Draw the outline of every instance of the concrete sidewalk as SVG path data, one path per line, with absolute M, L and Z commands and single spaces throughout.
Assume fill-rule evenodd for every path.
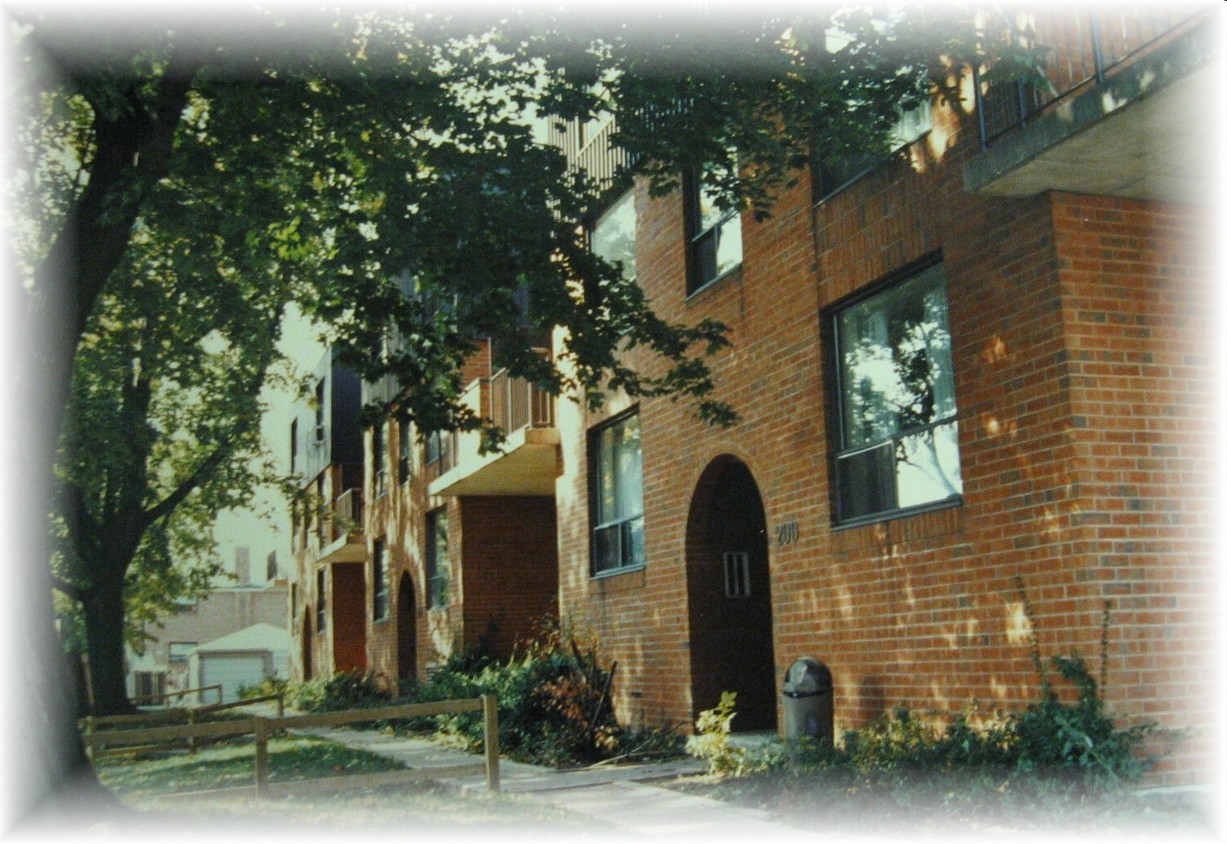
M 699 760 L 687 758 L 664 762 L 620 765 L 604 765 L 564 771 L 506 760 L 500 762 L 501 790 L 592 819 L 595 829 L 612 838 L 668 838 L 711 836 L 766 836 L 786 840 L 816 840 L 818 835 L 771 821 L 765 812 L 738 807 L 708 798 L 690 795 L 652 784 L 684 774 L 700 773 L 706 768 Z M 390 735 L 374 731 L 314 728 L 303 732 L 394 759 L 415 770 L 478 763 L 482 757 L 426 739 Z M 484 791 L 487 785 L 483 774 L 441 780 L 465 791 Z

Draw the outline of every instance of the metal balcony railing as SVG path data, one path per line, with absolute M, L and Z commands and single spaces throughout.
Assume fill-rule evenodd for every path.
M 1058 103 L 1092 85 L 1104 82 L 1116 71 L 1190 28 L 1205 13 L 1204 5 L 1088 5 L 1080 9 L 1054 3 L 1051 7 L 1041 6 L 1015 20 L 1018 39 L 1049 48 L 1045 75 L 1051 87 L 1044 88 L 1023 82 L 983 85 L 979 69 L 974 74 L 976 107 L 981 145 L 986 147 L 1010 130 L 1023 126 Z
M 525 427 L 554 427 L 554 408 L 553 397 L 535 384 L 525 379 L 511 377 L 507 370 L 501 370 L 489 378 L 490 419 L 508 435 Z

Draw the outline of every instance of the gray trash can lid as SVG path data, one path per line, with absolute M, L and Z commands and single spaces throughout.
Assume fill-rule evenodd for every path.
M 831 674 L 827 667 L 816 660 L 806 657 L 796 660 L 788 669 L 784 677 L 783 694 L 792 697 L 805 697 L 829 693 L 832 688 Z

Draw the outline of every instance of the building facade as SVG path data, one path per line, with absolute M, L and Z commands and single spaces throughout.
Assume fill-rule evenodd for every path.
M 1020 708 L 1036 700 L 1041 684 L 1033 656 L 1083 655 L 1114 714 L 1157 723 L 1158 782 L 1198 782 L 1212 774 L 1221 657 L 1220 574 L 1215 544 L 1222 463 L 1214 433 L 1220 429 L 1213 212 L 1204 176 L 1215 161 L 1192 110 L 1221 100 L 1216 18 L 1193 9 L 1165 12 L 1045 9 L 1032 18 L 1039 41 L 1050 45 L 1055 101 L 1041 102 L 962 78 L 960 103 L 937 101 L 908 127 L 900 153 L 876 164 L 801 176 L 764 221 L 716 212 L 695 179 L 663 198 L 631 184 L 590 224 L 593 249 L 624 264 L 663 318 L 691 324 L 710 317 L 729 325 L 732 347 L 711 361 L 719 390 L 741 416 L 730 429 L 709 428 L 672 400 L 612 397 L 598 413 L 506 379 L 488 346 L 469 362 L 467 401 L 511 432 L 503 454 L 480 455 L 475 435 L 418 437 L 394 416 L 365 433 L 365 473 L 314 481 L 324 502 L 361 487 L 361 530 L 317 542 L 304 518 L 294 611 L 301 677 L 346 667 L 372 669 L 388 679 L 416 677 L 466 645 L 507 656 L 541 619 L 554 615 L 596 633 L 604 660 L 618 663 L 617 716 L 627 724 L 686 725 L 727 691 L 737 692 L 736 730 L 778 730 L 782 678 L 798 657 L 821 659 L 833 673 L 837 733 L 901 706 L 942 716 Z M 575 165 L 610 174 L 618 157 L 605 132 L 555 134 Z M 348 662 L 319 633 L 325 624 L 363 639 Z M 343 570 L 356 584 L 342 611 L 337 576 Z M 367 397 L 394 398 L 395 386 L 366 385 Z
M 1124 59 L 1018 125 L 1001 101 L 965 79 L 963 113 L 937 101 L 909 146 L 886 162 L 845 174 L 810 174 L 781 198 L 766 223 L 711 213 L 699 184 L 658 199 L 636 185 L 608 211 L 634 221 L 634 272 L 662 317 L 689 323 L 712 317 L 730 325 L 733 347 L 714 361 L 715 380 L 742 420 L 727 430 L 707 428 L 670 400 L 615 401 L 600 415 L 571 410 L 561 425 L 564 469 L 558 485 L 560 612 L 595 627 L 607 659 L 619 662 L 618 713 L 628 722 L 688 723 L 726 690 L 738 692 L 735 729 L 777 729 L 780 684 L 787 666 L 802 656 L 822 660 L 834 675 L 836 733 L 901 706 L 953 717 L 976 703 L 985 714 L 1034 702 L 1041 684 L 1032 655 L 1084 655 L 1114 713 L 1159 724 L 1160 778 L 1188 781 L 1215 767 L 1204 748 L 1216 715 L 1221 624 L 1215 597 L 1222 584 L 1215 552 L 1218 398 L 1223 373 L 1217 368 L 1211 197 L 1202 183 L 1209 163 L 1187 104 L 1221 101 L 1214 22 L 1175 12 L 1147 32 L 1136 13 L 1103 12 L 1099 30 L 1139 40 L 1093 44 L 1086 14 L 1053 9 L 1033 21 L 1041 43 L 1052 44 L 1055 75 L 1094 51 Z M 573 152 L 584 163 L 610 154 L 598 136 Z M 1099 666 L 1106 612 L 1107 661 Z
M 290 473 L 298 479 L 298 492 L 292 504 L 291 548 L 295 562 L 295 575 L 290 585 L 289 615 L 294 644 L 290 663 L 292 676 L 299 680 L 326 677 L 338 672 L 367 670 L 366 644 L 366 546 L 363 509 L 364 453 L 360 421 L 361 385 L 356 373 L 339 363 L 334 351 L 326 352 L 314 370 L 311 399 L 292 422 L 288 436 Z

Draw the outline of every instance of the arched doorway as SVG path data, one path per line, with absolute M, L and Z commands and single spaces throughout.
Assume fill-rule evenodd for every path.
M 766 730 L 777 728 L 776 695 L 767 529 L 765 513 L 758 487 L 745 463 L 725 454 L 712 461 L 700 477 L 690 505 L 686 541 L 692 699 L 695 714 L 715 706 L 724 690 L 737 693 L 733 731 Z
M 406 572 L 402 574 L 399 585 L 397 600 L 397 676 L 402 681 L 414 679 L 417 675 L 417 618 L 414 586 L 410 574 Z

